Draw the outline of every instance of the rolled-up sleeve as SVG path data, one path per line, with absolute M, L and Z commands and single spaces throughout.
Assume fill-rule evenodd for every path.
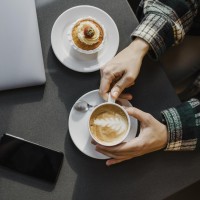
M 180 43 L 183 39 L 185 35 L 189 30 L 198 11 L 198 1 L 192 0 L 189 1 L 185 0 L 168 1 L 164 0 L 145 0 L 141 2 L 139 7 L 138 18 L 141 20 L 140 23 L 132 33 L 132 38 L 139 37 L 143 39 L 150 44 L 151 48 L 149 52 L 150 56 L 156 59 L 165 52 L 167 48 Z

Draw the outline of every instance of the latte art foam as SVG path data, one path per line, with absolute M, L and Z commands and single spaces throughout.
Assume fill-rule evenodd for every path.
M 95 121 L 94 119 L 94 124 L 103 128 L 105 127 L 110 128 L 110 131 L 115 131 L 117 135 L 123 134 L 127 129 L 127 124 L 125 120 L 120 116 L 122 115 L 116 114 L 115 113 L 114 117 L 112 113 L 111 116 L 107 118 L 103 119 L 98 119 L 98 117 Z M 110 134 L 108 133 L 110 132 L 106 133 L 106 134 Z
M 128 120 L 125 113 L 124 114 L 123 110 L 115 106 L 111 105 L 104 105 L 101 107 L 97 108 L 97 109 L 92 115 L 90 119 L 90 129 L 94 137 L 98 140 L 102 142 L 109 143 L 114 143 L 122 139 L 125 134 L 126 134 L 128 127 Z

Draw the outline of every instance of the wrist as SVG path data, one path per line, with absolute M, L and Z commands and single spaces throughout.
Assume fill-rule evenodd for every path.
M 129 47 L 134 54 L 138 57 L 139 56 L 142 60 L 143 58 L 147 53 L 150 47 L 150 46 L 146 41 L 141 38 L 137 37 L 129 46 Z
M 162 138 L 162 148 L 165 149 L 167 145 L 168 141 L 168 131 L 167 126 L 163 124 Z

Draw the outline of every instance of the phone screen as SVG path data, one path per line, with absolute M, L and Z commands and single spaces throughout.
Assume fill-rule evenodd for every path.
M 34 143 L 32 143 L 21 138 L 16 137 L 9 134 L 4 134 L 0 141 L 0 165 L 11 169 L 24 174 L 37 178 L 50 182 L 56 182 L 58 175 L 62 165 L 63 157 L 63 153 L 52 150 Z

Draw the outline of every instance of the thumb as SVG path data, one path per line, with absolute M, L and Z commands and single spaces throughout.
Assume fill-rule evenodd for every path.
M 124 74 L 120 80 L 118 81 L 117 82 L 113 87 L 111 91 L 112 98 L 113 96 L 115 100 L 116 99 L 117 99 L 121 93 L 122 93 L 124 89 L 132 85 L 133 85 L 134 81 L 133 77 L 129 76 L 128 74 Z
M 136 118 L 137 119 L 141 122 L 147 122 L 147 121 L 151 115 L 148 113 L 144 112 L 141 110 L 134 107 L 128 107 L 126 108 L 125 108 L 129 115 Z

